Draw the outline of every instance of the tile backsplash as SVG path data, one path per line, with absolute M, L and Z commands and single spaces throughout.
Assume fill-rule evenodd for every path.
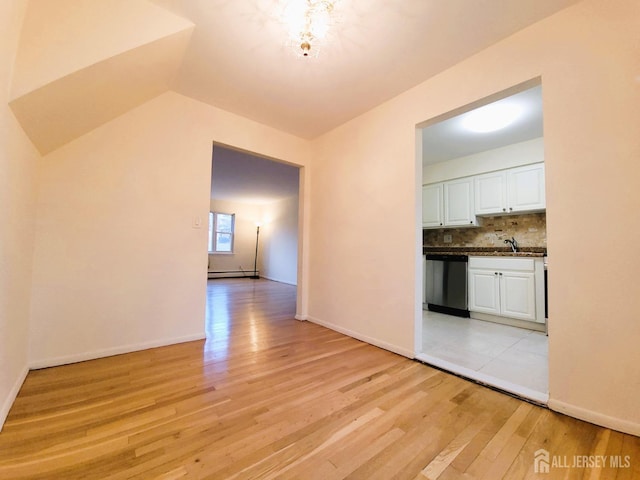
M 546 213 L 534 213 L 532 214 L 514 215 L 490 217 L 478 217 L 479 227 L 450 228 L 442 229 L 423 229 L 423 245 L 434 247 L 505 247 L 504 240 L 513 236 L 521 247 L 546 247 Z M 451 242 L 445 244 L 444 235 L 451 235 Z

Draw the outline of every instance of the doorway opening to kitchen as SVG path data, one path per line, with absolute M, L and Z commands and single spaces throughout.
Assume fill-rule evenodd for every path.
M 421 172 L 422 186 L 421 244 L 422 252 L 422 317 L 417 326 L 417 359 L 541 403 L 548 401 L 548 349 L 546 295 L 546 216 L 542 89 L 540 79 L 535 79 L 417 125 L 418 168 Z

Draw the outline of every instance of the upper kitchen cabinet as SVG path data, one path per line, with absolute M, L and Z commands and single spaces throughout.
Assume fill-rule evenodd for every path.
M 545 195 L 544 162 L 475 176 L 475 215 L 489 215 L 544 211 L 546 206 Z
M 473 178 L 465 178 L 457 180 L 451 181 L 444 183 L 444 220 L 445 226 L 470 226 L 477 225 L 474 209 L 474 183 Z
M 475 211 L 476 215 L 489 215 L 503 213 L 507 213 L 507 176 L 505 171 L 498 171 L 477 176 L 475 179 Z
M 423 228 L 433 228 L 471 226 L 477 225 L 473 204 L 474 194 L 473 178 L 471 177 L 440 183 L 425 185 L 422 189 L 422 206 Z
M 444 222 L 443 197 L 443 183 L 436 183 L 438 184 L 425 185 L 422 189 L 422 210 L 423 228 L 435 228 L 443 226 Z
M 540 163 L 507 170 L 507 193 L 509 205 L 508 204 L 509 211 L 517 212 L 534 211 L 544 210 L 546 208 L 545 191 L 545 178 L 544 163 Z

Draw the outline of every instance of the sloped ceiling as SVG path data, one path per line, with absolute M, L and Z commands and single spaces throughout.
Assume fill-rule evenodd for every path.
M 177 73 L 194 27 L 192 23 L 144 0 L 31 0 L 25 18 L 13 77 L 11 107 L 24 129 L 41 153 L 47 153 L 168 90 Z
M 297 58 L 286 44 L 286 27 L 281 19 L 283 0 L 150 0 L 197 24 L 181 69 L 173 88 L 180 93 L 305 138 L 313 138 L 357 116 L 513 33 L 575 2 L 570 0 L 340 0 L 336 5 L 337 24 L 316 58 Z
M 42 154 L 53 150 L 169 89 L 304 138 L 313 138 L 370 109 L 507 36 L 578 1 L 574 0 L 401 0 L 340 0 L 336 9 L 340 18 L 317 58 L 298 58 L 286 44 L 286 30 L 280 16 L 283 0 L 30 0 L 15 67 L 11 106 L 19 121 Z

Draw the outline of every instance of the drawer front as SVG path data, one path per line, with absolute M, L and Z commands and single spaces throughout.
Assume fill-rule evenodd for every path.
M 534 259 L 530 258 L 504 257 L 493 257 L 487 256 L 477 257 L 469 256 L 469 268 L 503 270 L 534 271 Z

